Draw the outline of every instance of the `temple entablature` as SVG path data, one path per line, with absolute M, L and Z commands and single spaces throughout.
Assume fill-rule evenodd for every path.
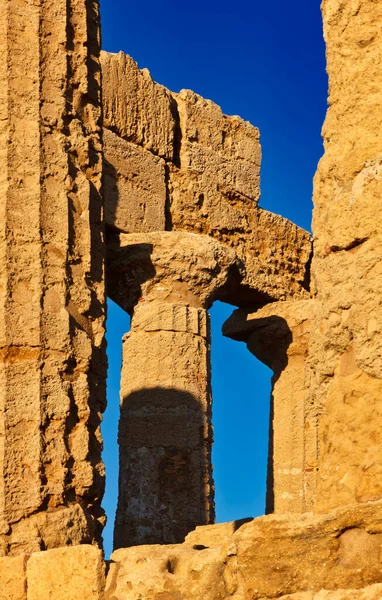
M 309 272 L 312 247 L 310 234 L 279 215 L 271 213 L 259 207 L 261 150 L 259 129 L 238 117 L 224 115 L 217 105 L 187 89 L 175 94 L 153 81 L 147 70 L 140 70 L 132 58 L 122 53 L 114 55 L 103 52 L 101 58 L 103 77 L 104 139 L 104 176 L 105 222 L 108 230 L 125 234 L 138 234 L 158 232 L 185 232 L 208 236 L 233 249 L 246 268 L 241 285 L 227 301 L 237 306 L 262 305 L 277 300 L 309 298 Z

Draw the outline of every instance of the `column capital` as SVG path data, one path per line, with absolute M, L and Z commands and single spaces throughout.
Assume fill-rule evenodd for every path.
M 243 275 L 243 266 L 233 249 L 208 236 L 181 232 L 156 232 L 139 234 L 120 234 L 113 237 L 108 245 L 108 295 L 127 312 L 131 313 L 139 301 L 157 301 L 175 304 L 187 304 L 196 308 L 208 308 L 215 299 L 222 299 L 233 288 L 238 285 Z

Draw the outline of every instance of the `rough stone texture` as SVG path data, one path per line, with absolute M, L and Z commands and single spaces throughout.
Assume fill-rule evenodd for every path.
M 121 52 L 117 55 L 101 52 L 101 59 L 103 70 L 103 91 L 104 125 L 106 127 L 128 142 L 132 142 L 167 160 L 173 159 L 176 122 L 173 116 L 173 100 L 170 92 L 153 81 L 147 69 L 139 70 L 134 60 Z
M 382 535 L 381 502 L 356 505 L 324 515 L 270 515 L 247 522 L 201 527 L 187 537 L 186 543 L 180 545 L 135 547 L 114 552 L 106 586 L 105 600 L 120 599 L 152 598 L 156 600 L 227 600 L 269 600 L 279 598 L 294 600 L 379 600 L 382 587 Z
M 27 600 L 27 584 L 26 569 L 27 557 L 23 555 L 12 557 L 0 557 L 0 600 Z
M 131 331 L 123 342 L 123 365 L 121 377 L 121 415 L 119 429 L 120 463 L 118 508 L 116 517 L 114 543 L 116 548 L 147 543 L 179 543 L 196 525 L 214 522 L 214 509 L 211 458 L 212 431 L 211 420 L 211 394 L 209 364 L 209 323 L 206 311 L 183 304 L 156 302 L 142 302 L 133 315 Z M 140 317 L 144 311 L 144 320 Z
M 360 590 L 336 590 L 338 591 L 322 590 L 318 593 L 310 592 L 299 592 L 295 594 L 283 596 L 278 600 L 380 600 L 382 597 L 382 584 L 375 584 Z
M 0 283 L 0 554 L 28 552 L 63 544 L 99 540 L 102 520 L 100 501 L 103 489 L 103 467 L 100 457 L 101 445 L 99 423 L 105 400 L 104 307 L 101 179 L 102 165 L 98 5 L 80 0 L 40 2 L 0 0 Z
M 236 288 L 242 276 L 242 264 L 232 249 L 207 236 L 176 232 L 156 232 L 144 234 L 122 234 L 109 236 L 108 253 L 108 295 L 127 312 L 131 312 L 134 307 L 143 298 L 147 301 L 157 300 L 171 302 L 185 301 L 193 307 L 209 307 L 215 299 L 222 299 Z
M 178 95 L 173 95 L 177 103 L 181 136 L 178 164 L 170 166 L 169 185 L 169 218 L 172 228 L 210 235 L 233 247 L 246 268 L 243 287 L 263 294 L 265 298 L 284 298 L 290 296 L 304 296 L 305 270 L 311 251 L 309 235 L 282 217 L 267 212 L 257 207 L 260 195 L 260 174 L 261 152 L 258 129 L 238 117 L 226 117 L 217 105 L 188 90 L 184 90 Z M 232 303 L 239 304 L 257 300 L 256 296 L 242 289 L 243 299 L 236 293 Z
M 240 276 L 240 263 L 231 249 L 206 236 L 186 233 L 159 232 L 148 234 L 120 234 L 112 259 L 112 272 L 119 274 L 114 285 L 109 281 L 109 293 L 126 311 L 134 309 L 130 333 L 126 336 L 123 346 L 123 364 L 121 380 L 121 416 L 119 430 L 120 460 L 119 495 L 115 531 L 115 547 L 157 543 L 179 543 L 198 525 L 214 522 L 214 495 L 211 460 L 212 429 L 211 422 L 210 345 L 209 320 L 206 309 L 218 292 Z
M 141 147 L 126 141 L 107 129 L 104 129 L 104 194 L 108 199 L 105 209 L 105 223 L 113 228 L 134 233 L 157 231 L 165 230 L 166 185 L 165 178 L 165 161 Z
M 287 220 L 258 208 L 261 152 L 258 129 L 238 117 L 225 116 L 217 105 L 188 90 L 173 94 L 152 80 L 147 70 L 140 71 L 136 63 L 128 56 L 102 53 L 107 162 L 105 170 L 109 184 L 105 191 L 107 225 L 126 233 L 160 230 L 183 231 L 208 235 L 233 248 L 246 267 L 242 284 L 230 300 L 234 304 L 263 303 L 271 299 L 284 299 L 288 297 L 307 297 L 307 272 L 311 249 L 310 235 Z M 121 138 L 136 145 L 136 152 L 123 143 Z M 161 201 L 153 205 L 153 191 Z M 131 182 L 126 183 L 126 173 L 133 175 Z M 116 134 L 113 139 L 108 129 Z
M 313 229 L 315 239 L 312 272 L 316 300 L 311 322 L 307 385 L 309 392 L 306 404 L 311 407 L 310 423 L 318 423 L 316 440 L 312 440 L 312 452 L 318 450 L 318 465 L 315 509 L 322 512 L 352 502 L 366 502 L 382 498 L 382 433 L 381 429 L 382 361 L 382 203 L 382 93 L 382 4 L 365 0 L 327 0 L 322 3 L 330 89 L 329 108 L 324 128 L 325 154 L 319 165 L 315 180 Z
M 310 321 L 312 302 L 311 300 L 272 303 L 252 313 L 241 309 L 237 310 L 223 326 L 223 334 L 237 340 L 246 341 L 249 351 L 273 370 L 270 418 L 267 494 L 267 512 L 286 513 L 303 513 L 308 509 L 311 492 L 311 480 L 316 464 L 310 464 L 306 449 L 309 445 L 310 429 L 305 427 L 306 409 L 305 367 L 308 351 Z
M 306 270 L 310 249 L 309 236 L 285 220 L 257 208 L 260 152 L 257 130 L 235 117 L 225 117 L 217 106 L 187 91 L 176 96 L 159 86 L 128 57 L 105 55 L 105 139 L 111 161 L 105 161 L 109 229 L 109 291 L 126 310 L 134 311 L 132 332 L 125 342 L 122 392 L 120 504 L 116 532 L 117 544 L 149 541 L 152 534 L 164 541 L 178 539 L 199 522 L 208 522 L 213 517 L 213 491 L 210 463 L 209 333 L 206 309 L 215 298 L 257 303 L 256 309 L 236 314 L 225 327 L 230 336 L 246 340 L 248 348 L 274 369 L 270 485 L 276 511 L 289 511 L 244 522 L 196 528 L 181 545 L 135 547 L 114 552 L 105 589 L 101 551 L 82 543 L 99 539 L 102 470 L 98 429 L 104 394 L 102 230 L 100 112 L 96 3 L 55 1 L 48 3 L 0 0 L 0 190 L 1 204 L 0 343 L 0 553 L 21 555 L 0 558 L 0 599 L 150 600 L 379 600 L 382 596 L 382 516 L 380 402 L 382 387 L 381 156 L 381 4 L 373 0 L 323 0 L 330 83 L 330 106 L 324 130 L 325 150 L 315 181 L 313 300 L 306 300 Z M 284 300 L 259 309 L 259 302 Z M 289 514 L 312 508 L 316 514 Z M 36 549 L 69 546 L 32 554 Z
M 212 600 L 226 598 L 227 592 L 224 577 L 224 563 L 221 559 L 221 551 L 219 547 L 205 549 L 199 551 L 187 546 L 178 546 L 174 545 L 164 546 L 155 545 L 118 550 L 112 554 L 112 564 L 108 575 L 105 594 L 105 600 L 134 600 L 138 598 L 161 600 Z
M 32 554 L 27 563 L 27 600 L 103 600 L 105 583 L 105 566 L 103 561 L 102 552 L 93 546 L 82 545 L 77 547 L 60 548 Z

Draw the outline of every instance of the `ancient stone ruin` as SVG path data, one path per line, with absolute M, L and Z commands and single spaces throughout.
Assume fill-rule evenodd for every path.
M 87 0 L 0 0 L 0 190 L 2 217 L 1 251 L 0 600 L 325 600 L 381 600 L 382 596 L 382 224 L 382 4 L 377 0 L 323 0 L 323 14 L 329 78 L 329 107 L 323 131 L 325 151 L 315 177 L 313 237 L 292 223 L 259 207 L 261 153 L 258 129 L 189 91 L 174 94 L 156 82 L 128 56 L 100 53 L 98 4 Z M 209 306 L 218 298 L 237 307 L 224 326 L 224 334 L 241 342 L 274 371 L 266 517 L 214 526 L 214 494 L 211 459 L 211 410 Z M 115 530 L 115 551 L 107 564 L 103 561 L 101 534 L 105 519 L 101 506 L 104 483 L 100 424 L 105 405 L 106 353 L 104 337 L 106 295 L 132 315 L 132 330 L 124 337 L 121 393 L 119 494 Z

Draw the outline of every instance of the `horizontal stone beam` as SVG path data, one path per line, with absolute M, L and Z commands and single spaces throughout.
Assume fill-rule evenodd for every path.
M 242 119 L 225 115 L 217 105 L 188 90 L 175 94 L 153 81 L 146 69 L 141 71 L 131 58 L 123 54 L 113 55 L 102 52 L 104 102 L 106 223 L 109 228 L 126 233 L 148 233 L 162 230 L 187 232 L 211 236 L 234 250 L 246 267 L 242 284 L 227 301 L 237 305 L 262 304 L 275 300 L 308 297 L 310 256 L 312 248 L 310 235 L 286 219 L 259 208 L 261 151 L 258 129 Z

